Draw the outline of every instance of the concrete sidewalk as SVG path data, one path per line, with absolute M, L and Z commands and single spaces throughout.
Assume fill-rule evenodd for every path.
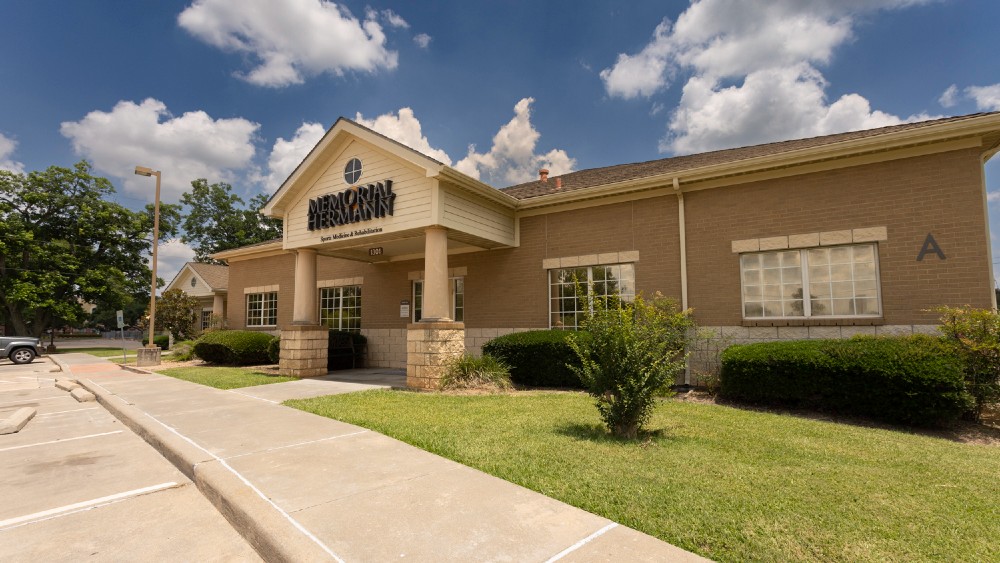
M 366 429 L 292 409 L 242 393 L 222 391 L 160 375 L 125 371 L 110 362 L 80 354 L 63 354 L 57 361 L 96 396 L 101 404 L 161 452 L 202 491 L 267 561 L 381 561 L 402 559 L 428 561 L 704 561 L 700 557 L 626 527 Z

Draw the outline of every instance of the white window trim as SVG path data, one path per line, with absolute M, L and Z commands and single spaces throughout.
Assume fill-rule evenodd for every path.
M 317 301 L 318 305 L 317 312 L 317 318 L 321 326 L 327 326 L 323 323 L 322 314 L 322 291 L 325 289 L 331 289 L 352 287 L 356 287 L 360 290 L 362 289 L 362 285 L 360 283 L 356 284 L 350 283 L 352 284 L 332 285 L 324 285 L 317 288 Z M 359 297 L 362 301 L 358 308 L 359 309 L 358 313 L 359 325 L 357 330 L 361 331 L 361 308 L 363 307 L 363 294 Z M 345 329 L 341 327 L 328 327 L 332 330 L 345 330 L 349 331 L 355 329 Z M 344 278 L 348 280 L 360 279 L 358 278 Z M 341 304 L 343 303 L 343 296 L 341 296 Z M 345 308 L 341 305 L 341 311 Z
M 807 258 L 808 251 L 820 247 L 816 246 L 799 248 L 765 250 L 761 251 L 740 253 L 740 265 L 739 270 L 740 282 L 741 314 L 742 320 L 750 322 L 785 321 L 793 320 L 802 321 L 833 320 L 882 319 L 884 314 L 881 292 L 881 279 L 879 253 L 879 245 L 875 242 L 861 242 L 857 243 L 825 246 L 822 248 L 839 247 L 850 247 L 868 245 L 873 246 L 874 256 L 876 295 L 879 313 L 867 315 L 811 315 L 811 297 L 807 297 L 809 285 L 809 278 Z M 742 255 L 759 254 L 784 251 L 800 251 L 800 265 L 803 286 L 803 316 L 775 316 L 747 317 L 742 264 Z
M 451 319 L 455 319 L 456 309 L 456 301 L 455 296 L 456 294 L 454 281 L 460 279 L 464 281 L 464 275 L 449 276 L 450 295 L 449 293 L 450 309 Z M 424 280 L 421 278 L 411 280 L 411 311 L 410 320 L 415 323 L 420 321 L 416 319 L 417 311 L 416 289 L 417 283 L 423 284 Z M 465 296 L 463 284 L 463 321 L 458 322 L 464 322 L 464 314 L 466 310 L 464 296 Z M 421 310 L 422 312 L 422 303 Z
M 249 315 L 250 311 L 249 302 L 250 297 L 257 295 L 264 295 L 272 293 L 274 294 L 275 313 L 275 319 L 277 319 L 277 310 L 278 292 L 276 289 L 272 291 L 253 292 L 245 291 L 245 297 L 244 301 L 245 309 L 245 327 L 262 328 L 272 328 L 277 326 L 277 321 L 273 324 L 250 324 L 250 319 Z M 262 301 L 262 306 L 260 320 L 263 321 L 263 310 L 264 301 Z
M 555 270 L 581 268 L 586 268 L 588 272 L 588 278 L 587 282 L 588 288 L 594 284 L 593 277 L 592 268 L 597 267 L 620 266 L 629 265 L 633 267 L 633 284 L 635 284 L 635 266 L 634 262 L 628 261 L 629 262 L 607 263 L 597 263 L 584 265 L 582 264 L 549 268 L 547 270 L 548 281 L 547 288 L 547 305 L 548 323 L 549 329 L 553 329 L 552 320 L 553 313 L 552 306 L 552 274 Z M 579 330 L 579 326 L 570 328 L 562 327 L 559 330 Z M 635 299 L 635 286 L 633 290 L 632 298 Z M 638 259 L 636 251 L 636 260 Z

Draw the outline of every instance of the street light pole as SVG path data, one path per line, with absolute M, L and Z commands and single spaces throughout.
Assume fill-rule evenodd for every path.
M 143 176 L 156 176 L 155 190 L 154 221 L 152 245 L 152 263 L 151 267 L 152 271 L 150 308 L 149 329 L 149 338 L 146 348 L 156 348 L 154 341 L 157 276 L 158 225 L 159 221 L 160 195 L 161 172 L 146 167 L 136 166 L 135 170 L 135 174 Z

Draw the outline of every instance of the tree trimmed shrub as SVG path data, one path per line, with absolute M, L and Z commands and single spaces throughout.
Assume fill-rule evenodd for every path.
M 905 337 L 857 337 L 847 340 L 780 341 L 731 346 L 723 352 L 720 391 L 722 398 L 751 403 L 810 408 L 865 416 L 889 422 L 919 425 L 934 425 L 953 420 L 972 407 L 974 401 L 964 386 L 962 360 L 943 338 L 916 335 Z
M 966 383 L 969 391 L 975 399 L 975 406 L 970 413 L 971 417 L 979 422 L 987 405 L 1000 403 L 1000 315 L 995 311 L 987 309 L 977 309 L 967 306 L 958 308 L 942 307 L 937 311 L 942 314 L 940 330 L 964 360 Z
M 221 330 L 208 333 L 197 340 L 194 347 L 194 352 L 196 356 L 207 362 L 231 365 L 252 365 L 269 363 L 268 350 L 270 342 L 275 338 L 271 335 L 263 332 L 234 330 Z
M 169 335 L 154 335 L 154 344 L 159 347 L 164 351 L 169 350 L 169 342 L 170 338 Z M 141 342 L 144 347 L 148 344 L 148 337 L 144 337 Z
M 482 348 L 483 354 L 491 356 L 509 366 L 511 380 L 518 385 L 541 387 L 563 387 L 584 389 L 579 378 L 568 365 L 580 366 L 579 359 L 570 347 L 567 340 L 574 332 L 562 330 L 541 330 L 507 334 L 493 339 L 484 344 Z M 581 333 L 577 333 L 579 338 L 587 338 Z
M 586 318 L 582 326 L 589 334 L 588 338 L 569 337 L 568 343 L 580 359 L 580 368 L 573 368 L 596 401 L 596 406 L 606 426 L 616 436 L 633 440 L 648 421 L 657 400 L 657 394 L 684 369 L 688 336 L 694 324 L 687 311 L 680 310 L 673 301 L 661 298 L 648 302 L 638 295 L 631 303 L 607 302 L 601 299 L 593 299 L 593 313 Z
M 275 364 L 279 363 L 280 357 L 280 337 L 273 337 L 268 346 L 267 352 L 269 361 Z

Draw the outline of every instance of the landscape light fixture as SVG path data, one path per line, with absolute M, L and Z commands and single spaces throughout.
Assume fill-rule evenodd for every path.
M 147 177 L 152 176 L 156 176 L 155 193 L 154 216 L 154 225 L 153 230 L 151 267 L 152 271 L 149 323 L 149 337 L 146 348 L 156 348 L 154 341 L 155 315 L 157 279 L 157 251 L 159 214 L 160 202 L 160 189 L 161 175 L 160 171 L 155 171 L 148 167 L 136 166 L 134 174 Z

